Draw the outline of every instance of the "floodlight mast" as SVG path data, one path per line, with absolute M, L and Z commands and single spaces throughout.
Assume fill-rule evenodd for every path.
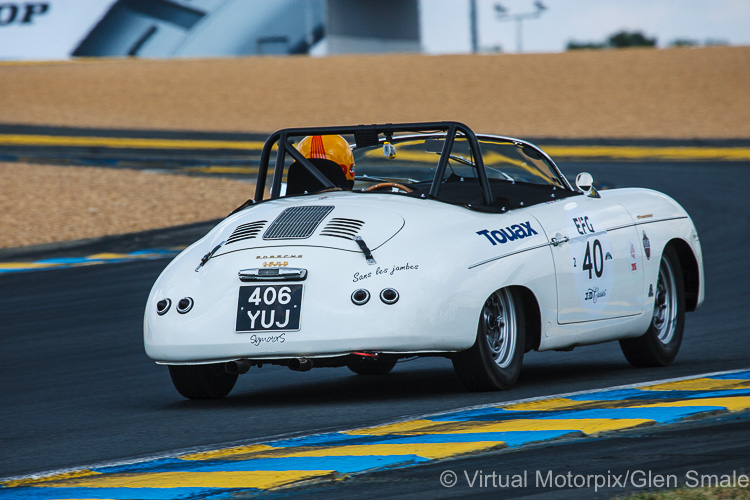
M 472 53 L 474 54 L 478 53 L 479 48 L 478 37 L 478 30 L 477 9 L 476 0 L 470 0 L 469 6 L 470 8 L 470 23 L 471 41 L 471 45 Z
M 516 21 L 516 53 L 522 53 L 522 21 L 526 19 L 534 19 L 539 17 L 548 8 L 539 0 L 534 2 L 535 11 L 531 12 L 521 13 L 512 15 L 508 13 L 508 10 L 499 3 L 495 3 L 494 7 L 498 21 Z

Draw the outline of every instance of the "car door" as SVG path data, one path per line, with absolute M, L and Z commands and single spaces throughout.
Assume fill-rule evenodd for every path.
M 630 214 L 619 204 L 607 201 L 606 197 L 594 198 L 587 196 L 578 196 L 538 207 L 537 217 L 544 228 L 550 243 L 557 283 L 558 323 L 565 324 L 623 317 L 640 314 L 644 306 L 643 280 L 641 247 L 638 243 L 637 230 Z

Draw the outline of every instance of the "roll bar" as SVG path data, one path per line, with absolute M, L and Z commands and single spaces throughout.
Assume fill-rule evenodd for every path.
M 451 121 L 425 122 L 324 127 L 298 128 L 280 129 L 269 136 L 262 150 L 254 200 L 256 203 L 262 201 L 265 190 L 270 159 L 274 145 L 278 144 L 273 178 L 271 188 L 271 199 L 280 197 L 283 169 L 287 153 L 298 162 L 326 188 L 335 188 L 334 184 L 296 150 L 289 137 L 316 135 L 354 135 L 356 146 L 360 147 L 380 144 L 380 136 L 389 141 L 395 133 L 403 133 L 446 132 L 446 139 L 428 195 L 432 198 L 437 198 L 443 177 L 448 164 L 450 154 L 456 134 L 462 134 L 468 142 L 474 158 L 485 203 L 490 206 L 492 198 L 489 182 L 486 174 L 478 141 L 473 131 L 463 123 Z

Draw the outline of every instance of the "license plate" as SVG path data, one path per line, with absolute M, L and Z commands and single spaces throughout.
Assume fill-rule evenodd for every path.
M 239 292 L 236 328 L 236 332 L 258 332 L 299 330 L 303 284 L 285 284 L 283 285 L 261 285 L 241 286 Z

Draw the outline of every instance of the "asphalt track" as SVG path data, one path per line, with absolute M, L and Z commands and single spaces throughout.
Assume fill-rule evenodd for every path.
M 685 341 L 674 365 L 660 369 L 633 369 L 626 363 L 615 342 L 564 353 L 530 353 L 518 384 L 511 392 L 474 394 L 465 392 L 445 359 L 423 359 L 401 364 L 388 377 L 359 378 L 344 369 L 321 369 L 301 374 L 277 367 L 254 369 L 240 379 L 230 398 L 217 402 L 185 402 L 173 389 L 165 368 L 154 365 L 143 353 L 141 334 L 142 311 L 151 283 L 167 263 L 164 259 L 5 275 L 0 277 L 0 326 L 4 345 L 0 355 L 0 477 L 5 477 L 226 443 L 338 430 L 354 426 L 374 425 L 406 417 L 467 406 L 749 367 L 750 341 L 746 332 L 750 317 L 746 296 L 750 273 L 747 237 L 750 231 L 746 194 L 750 179 L 748 162 L 719 163 L 677 162 L 641 163 L 561 164 L 568 176 L 585 169 L 606 185 L 651 187 L 673 196 L 690 212 L 698 229 L 705 255 L 707 298 L 703 308 L 687 316 Z M 708 466 L 707 455 L 714 457 L 712 469 L 723 474 L 749 468 L 747 418 L 735 416 L 690 426 L 625 436 L 452 461 L 451 468 L 459 470 L 549 470 L 552 463 L 587 474 L 609 467 L 612 471 L 649 464 L 662 474 L 681 468 Z M 395 496 L 410 492 L 423 498 L 499 493 L 492 489 L 443 488 L 438 481 L 442 463 L 359 477 L 334 488 L 324 485 L 291 490 L 289 496 L 312 493 L 339 498 L 361 493 Z M 530 495 L 560 498 L 564 490 L 504 491 L 510 496 Z

